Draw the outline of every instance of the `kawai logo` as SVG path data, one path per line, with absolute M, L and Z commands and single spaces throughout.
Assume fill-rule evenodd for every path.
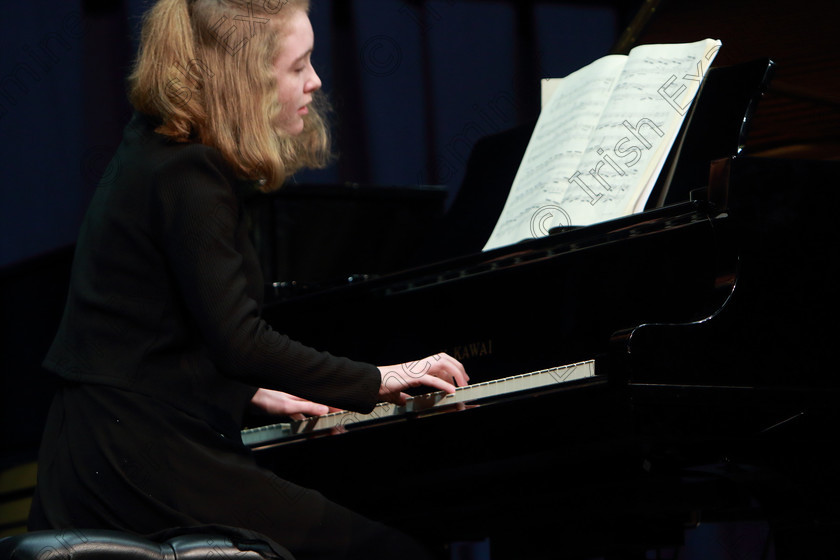
M 488 356 L 493 353 L 493 339 L 488 339 L 483 341 L 477 341 L 451 347 L 444 351 L 452 357 L 460 361 Z

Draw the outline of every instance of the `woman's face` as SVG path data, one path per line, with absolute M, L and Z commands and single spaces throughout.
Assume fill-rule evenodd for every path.
M 278 87 L 278 97 L 282 107 L 282 112 L 278 127 L 292 135 L 300 134 L 304 128 L 303 118 L 308 112 L 308 106 L 312 99 L 312 94 L 321 87 L 321 82 L 311 63 L 311 55 L 314 45 L 314 33 L 307 14 L 302 10 L 296 9 L 284 24 L 282 41 L 280 54 L 274 64 Z

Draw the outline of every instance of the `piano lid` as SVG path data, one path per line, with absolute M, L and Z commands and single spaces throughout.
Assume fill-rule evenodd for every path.
M 777 65 L 773 81 L 754 116 L 745 154 L 818 159 L 838 159 L 840 153 L 840 46 L 835 37 L 840 5 L 834 0 L 803 0 L 796 2 L 741 0 L 734 2 L 723 0 L 696 2 L 689 0 L 661 0 L 644 2 L 635 19 L 613 47 L 613 52 L 627 53 L 634 45 L 667 42 L 685 42 L 709 36 L 722 39 L 723 46 L 715 61 L 715 66 L 727 66 L 769 56 Z

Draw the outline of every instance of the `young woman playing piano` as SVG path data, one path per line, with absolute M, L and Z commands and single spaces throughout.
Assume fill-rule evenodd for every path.
M 110 528 L 148 535 L 172 528 L 214 525 L 254 530 L 290 550 L 298 558 L 400 558 L 423 557 L 414 541 L 257 467 L 239 436 L 243 414 L 248 405 L 282 415 L 323 414 L 332 407 L 365 412 L 380 400 L 401 401 L 404 388 L 422 385 L 449 392 L 469 381 L 460 363 L 443 354 L 419 362 L 382 368 L 310 349 L 273 330 L 259 317 L 263 280 L 241 211 L 241 199 L 258 190 L 276 189 L 300 167 L 323 165 L 329 144 L 317 101 L 320 81 L 310 62 L 314 41 L 307 1 L 159 0 L 146 15 L 137 63 L 130 78 L 130 100 L 137 110 L 93 199 L 79 236 L 66 311 L 44 365 L 64 381 L 51 409 L 41 448 L 38 486 L 30 517 L 30 528 Z M 370 457 L 370 469 L 389 468 Z M 338 472 L 342 461 L 360 458 L 335 457 Z

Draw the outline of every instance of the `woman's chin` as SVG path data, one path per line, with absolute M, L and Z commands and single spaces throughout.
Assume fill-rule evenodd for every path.
M 304 128 L 304 122 L 302 118 L 298 117 L 294 119 L 277 124 L 277 129 L 283 134 L 289 136 L 298 136 L 303 132 Z

